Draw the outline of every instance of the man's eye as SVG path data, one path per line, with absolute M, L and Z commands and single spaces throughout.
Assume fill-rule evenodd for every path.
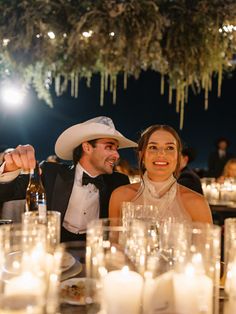
M 114 145 L 107 145 L 106 148 L 108 150 L 117 150 L 116 146 Z

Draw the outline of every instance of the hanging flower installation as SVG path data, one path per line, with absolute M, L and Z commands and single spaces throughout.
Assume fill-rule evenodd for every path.
M 141 71 L 151 69 L 161 74 L 161 94 L 165 91 L 165 81 L 168 85 L 169 102 L 175 101 L 177 110 L 180 114 L 180 128 L 183 128 L 184 106 L 188 100 L 188 90 L 190 86 L 195 92 L 205 91 L 205 108 L 207 108 L 208 93 L 211 89 L 212 78 L 218 74 L 218 94 L 220 95 L 221 82 L 224 71 L 231 71 L 233 57 L 236 52 L 236 4 L 234 0 L 125 0 L 99 0 L 95 1 L 59 0 L 24 0 L 2 0 L 0 4 L 0 76 L 2 80 L 6 80 L 19 78 L 25 86 L 33 85 L 39 97 L 43 99 L 52 107 L 52 101 L 49 89 L 53 81 L 58 96 L 67 90 L 69 81 L 72 96 L 77 97 L 80 78 L 86 78 L 89 86 L 92 75 L 99 73 L 101 78 L 100 105 L 104 102 L 104 92 L 111 91 L 113 95 L 113 102 L 116 103 L 116 92 L 117 76 L 122 74 L 124 78 L 124 89 L 127 85 L 127 80 L 129 76 L 139 77 Z

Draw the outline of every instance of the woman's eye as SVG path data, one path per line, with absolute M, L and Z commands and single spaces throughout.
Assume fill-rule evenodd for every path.
M 173 151 L 175 148 L 173 146 L 169 146 L 165 149 L 168 150 Z
M 149 146 L 148 149 L 151 150 L 156 150 L 158 148 L 155 146 Z

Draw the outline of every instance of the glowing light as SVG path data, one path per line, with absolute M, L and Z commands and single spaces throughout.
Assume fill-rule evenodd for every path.
M 47 33 L 47 34 L 50 39 L 55 39 L 56 36 L 55 36 L 54 32 L 50 31 Z
M 87 31 L 89 32 L 85 31 L 81 34 L 86 38 L 88 38 L 92 36 L 93 32 L 92 30 Z
M 225 33 L 231 33 L 235 31 L 236 31 L 236 25 L 228 24 L 227 25 L 223 25 L 223 27 L 219 29 L 219 31 L 221 34 L 224 30 Z
M 4 86 L 1 88 L 0 95 L 3 103 L 5 107 L 15 108 L 20 107 L 23 103 L 25 96 L 25 92 L 21 89 L 17 87 L 10 86 L 8 85 L 9 86 Z
M 115 33 L 114 32 L 110 32 L 110 36 L 113 36 L 111 37 L 115 36 Z
M 7 46 L 10 41 L 11 40 L 6 38 L 2 40 L 3 46 Z

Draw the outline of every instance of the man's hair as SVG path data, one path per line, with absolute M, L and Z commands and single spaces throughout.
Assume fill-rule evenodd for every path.
M 83 154 L 83 150 L 82 145 L 81 143 L 80 145 L 76 147 L 73 151 L 73 162 L 75 166 L 79 161 L 81 158 Z M 86 141 L 93 147 L 97 146 L 96 145 L 96 143 L 98 139 L 93 139 L 95 140 Z
M 195 160 L 196 156 L 196 152 L 192 147 L 184 146 L 182 149 L 182 155 L 184 156 L 188 156 L 188 163 L 189 163 Z
M 215 142 L 215 147 L 216 145 L 217 149 L 220 142 L 224 142 L 227 144 L 227 148 L 230 144 L 230 140 L 229 142 L 228 138 L 224 137 L 219 137 Z

